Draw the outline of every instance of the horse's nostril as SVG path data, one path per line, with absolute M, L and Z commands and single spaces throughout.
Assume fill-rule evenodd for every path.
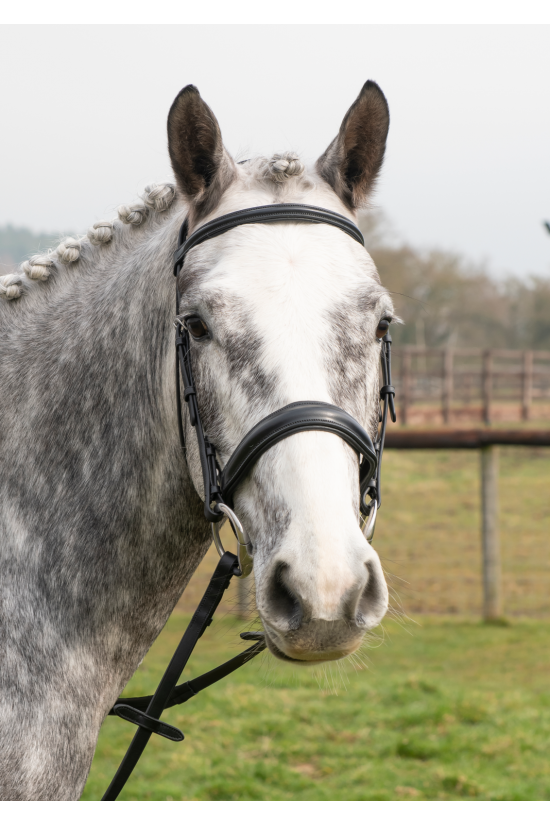
M 382 619 L 386 612 L 388 604 L 388 596 L 386 583 L 382 573 L 378 566 L 371 562 L 367 562 L 368 580 L 364 588 L 358 603 L 357 608 L 356 620 L 358 624 L 368 628 L 376 626 Z
M 282 562 L 276 565 L 272 573 L 266 592 L 266 596 L 269 606 L 270 619 L 277 624 L 285 624 L 287 630 L 299 629 L 302 619 L 302 610 L 300 602 L 288 585 L 288 575 L 289 565 Z

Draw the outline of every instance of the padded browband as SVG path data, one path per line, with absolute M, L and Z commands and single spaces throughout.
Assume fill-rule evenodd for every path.
M 253 427 L 242 440 L 229 459 L 221 474 L 220 485 L 223 498 L 231 507 L 235 489 L 263 453 L 280 441 L 296 433 L 316 430 L 334 433 L 348 443 L 363 459 L 360 465 L 360 483 L 362 511 L 366 491 L 370 481 L 375 476 L 377 465 L 377 457 L 372 441 L 365 429 L 350 415 L 340 408 L 325 402 L 300 401 L 288 405 L 266 417 Z
M 364 239 L 362 234 L 355 224 L 344 216 L 326 209 L 314 206 L 290 204 L 275 204 L 264 206 L 260 206 L 232 212 L 205 224 L 198 229 L 181 244 L 174 254 L 175 273 L 188 252 L 198 244 L 222 234 L 231 229 L 246 224 L 282 222 L 287 221 L 326 224 L 339 228 L 359 243 L 364 246 Z

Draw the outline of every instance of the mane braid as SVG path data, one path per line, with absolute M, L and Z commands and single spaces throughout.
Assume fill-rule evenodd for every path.
M 72 265 L 78 261 L 88 245 L 99 247 L 111 243 L 117 236 L 117 221 L 98 221 L 91 227 L 86 236 L 75 238 L 69 237 L 62 240 L 56 249 L 34 255 L 28 260 L 22 263 L 18 271 L 0 277 L 0 299 L 13 302 L 41 282 L 47 282 L 59 264 Z M 118 210 L 118 217 L 122 223 L 135 227 L 143 225 L 151 213 L 165 212 L 173 204 L 176 194 L 176 186 L 172 183 L 147 185 L 140 201 L 131 205 L 121 205 Z
M 274 154 L 270 160 L 263 159 L 261 170 L 264 178 L 281 185 L 291 178 L 302 176 L 305 170 L 305 166 L 296 153 L 290 151 L 282 154 Z

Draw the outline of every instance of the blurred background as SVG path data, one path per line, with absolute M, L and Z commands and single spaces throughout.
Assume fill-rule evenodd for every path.
M 405 324 L 392 329 L 399 430 L 480 429 L 550 430 L 550 111 L 547 88 L 550 66 L 547 26 L 13 26 L 0 28 L 1 117 L 0 275 L 9 272 L 32 253 L 49 248 L 62 234 L 81 232 L 139 194 L 147 183 L 171 179 L 164 127 L 169 106 L 181 87 L 193 82 L 217 115 L 227 147 L 237 159 L 294 148 L 312 163 L 335 136 L 343 116 L 368 78 L 376 79 L 389 100 L 391 123 L 386 162 L 370 209 L 359 218 L 369 250 Z M 252 664 L 190 717 L 175 709 L 166 714 L 172 724 L 194 725 L 195 739 L 174 755 L 154 743 L 126 798 L 269 799 L 550 799 L 550 771 L 545 753 L 550 726 L 547 696 L 550 602 L 550 447 L 501 446 L 497 489 L 500 607 L 497 620 L 485 624 L 480 459 L 479 450 L 388 449 L 384 457 L 383 504 L 374 541 L 391 584 L 392 608 L 379 637 L 367 642 L 362 662 L 368 674 L 335 668 L 305 682 L 278 665 Z M 186 617 L 197 604 L 217 560 L 211 548 L 171 620 L 134 679 L 128 693 L 150 691 Z M 210 666 L 224 658 L 241 628 L 255 625 L 253 577 L 241 586 L 234 581 L 198 663 Z M 117 720 L 107 719 L 85 798 L 98 798 L 131 733 Z M 241 737 L 235 759 L 226 758 Z

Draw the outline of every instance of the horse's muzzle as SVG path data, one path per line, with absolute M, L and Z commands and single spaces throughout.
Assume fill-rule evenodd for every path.
M 258 584 L 257 603 L 266 634 L 267 647 L 277 658 L 303 664 L 341 659 L 356 651 L 361 643 L 365 632 L 381 623 L 388 607 L 388 591 L 380 562 L 376 553 L 369 547 L 369 557 L 352 578 L 353 583 L 344 590 L 339 589 L 340 577 L 336 576 L 334 582 L 326 581 L 321 587 L 312 575 L 302 578 L 294 574 L 290 565 L 280 561 L 274 563 L 266 578 Z

